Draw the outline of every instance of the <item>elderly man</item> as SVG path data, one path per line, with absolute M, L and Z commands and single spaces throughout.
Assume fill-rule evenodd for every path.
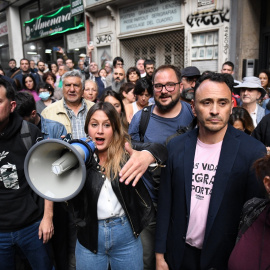
M 112 90 L 118 93 L 121 87 L 125 82 L 125 72 L 123 68 L 115 68 L 113 72 L 112 83 L 112 85 L 104 89 L 104 91 L 100 91 L 99 94 L 99 98 L 101 97 L 103 93 L 107 90 Z
M 136 66 L 140 72 L 141 76 L 141 78 L 145 77 L 146 75 L 144 64 L 145 60 L 144 59 L 140 59 L 136 62 Z
M 265 115 L 265 109 L 263 108 L 259 105 L 257 103 L 258 100 L 263 98 L 266 94 L 265 90 L 261 85 L 260 79 L 256 77 L 252 76 L 248 77 L 243 78 L 243 82 L 238 85 L 234 87 L 234 89 L 239 91 L 240 96 L 242 103 L 242 107 L 246 109 L 249 113 L 253 121 L 254 127 L 258 126 L 257 125 Z
M 43 110 L 42 115 L 45 118 L 57 121 L 63 124 L 66 128 L 67 132 L 72 134 L 73 138 L 77 139 L 87 136 L 84 132 L 84 124 L 87 113 L 89 109 L 94 103 L 86 100 L 82 98 L 83 94 L 83 83 L 81 74 L 78 70 L 74 70 L 65 73 L 62 78 L 63 80 L 63 99 L 58 102 L 53 103 Z

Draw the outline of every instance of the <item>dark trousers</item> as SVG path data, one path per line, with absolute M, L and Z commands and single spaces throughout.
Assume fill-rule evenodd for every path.
M 143 254 L 144 270 L 154 270 L 156 269 L 155 258 L 155 236 L 156 222 L 151 222 L 148 226 L 144 228 L 140 235 L 142 244 L 143 246 Z
M 198 270 L 200 269 L 200 265 L 201 249 L 196 248 L 186 244 L 183 261 L 181 268 L 181 269 L 186 270 Z

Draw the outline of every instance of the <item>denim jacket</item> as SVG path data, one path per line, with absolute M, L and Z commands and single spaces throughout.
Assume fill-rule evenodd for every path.
M 66 135 L 67 133 L 66 129 L 63 124 L 59 123 L 59 122 L 47 119 L 46 119 L 39 114 L 39 115 L 41 119 L 41 130 L 44 139 L 61 139 L 62 134 L 63 135 Z

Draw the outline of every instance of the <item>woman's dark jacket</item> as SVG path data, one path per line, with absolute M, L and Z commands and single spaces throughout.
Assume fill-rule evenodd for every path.
M 68 202 L 70 210 L 74 211 L 75 219 L 79 222 L 77 227 L 78 231 L 77 235 L 79 243 L 94 253 L 97 253 L 98 247 L 98 228 L 97 205 L 100 192 L 106 177 L 102 172 L 102 168 L 93 157 L 87 168 L 87 178 L 83 189 L 75 198 Z M 138 237 L 140 233 L 151 221 L 155 215 L 155 210 L 150 196 L 143 182 L 140 179 L 134 188 L 131 184 L 127 185 L 119 181 L 119 177 L 115 177 L 111 182 L 114 193 L 122 206 L 129 221 L 135 237 Z M 154 155 L 159 162 L 164 162 L 167 156 L 167 152 L 162 150 L 159 155 Z M 147 149 L 153 154 L 152 149 L 148 149 L 144 147 L 143 149 Z M 159 145 L 164 150 L 166 147 Z M 155 150 L 160 149 L 155 146 Z M 139 149 L 138 145 L 136 148 Z

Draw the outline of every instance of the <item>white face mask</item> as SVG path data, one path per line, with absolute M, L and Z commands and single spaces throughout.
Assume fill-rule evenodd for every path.
M 39 97 L 44 101 L 48 100 L 50 96 L 50 93 L 48 92 L 43 92 L 39 94 Z

